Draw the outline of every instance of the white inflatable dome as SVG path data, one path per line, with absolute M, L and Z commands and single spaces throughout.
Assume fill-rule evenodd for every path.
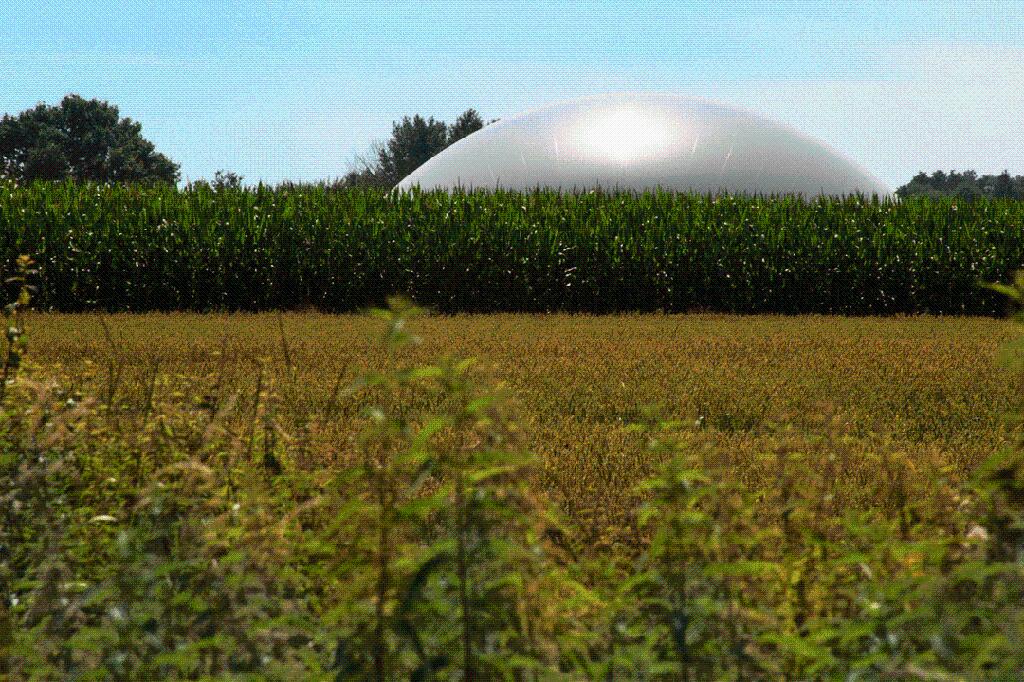
M 830 147 L 791 128 L 738 109 L 702 99 L 661 93 L 621 93 L 581 98 L 553 104 L 493 123 L 450 146 L 400 182 L 396 189 L 500 188 L 526 191 L 537 187 L 576 191 L 595 188 L 642 191 L 655 188 L 703 193 L 800 194 L 807 196 L 856 194 L 889 196 L 892 192 L 878 179 Z

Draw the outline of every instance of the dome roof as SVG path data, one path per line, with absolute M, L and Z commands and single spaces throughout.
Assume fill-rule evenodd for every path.
M 830 147 L 791 128 L 736 108 L 697 98 L 657 93 L 621 93 L 580 98 L 548 105 L 493 123 L 448 147 L 400 182 L 397 189 L 497 188 L 527 190 L 538 186 L 570 191 L 594 188 L 640 190 L 659 187 L 678 191 L 762 194 L 845 195 L 856 193 L 890 195 L 891 191 L 878 179 Z

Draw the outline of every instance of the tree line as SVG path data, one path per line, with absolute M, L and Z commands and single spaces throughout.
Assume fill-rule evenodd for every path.
M 180 178 L 180 165 L 155 150 L 155 145 L 141 135 L 142 125 L 128 117 L 122 118 L 117 106 L 97 99 L 87 100 L 76 94 L 69 94 L 55 107 L 41 103 L 16 115 L 6 114 L 0 120 L 0 175 L 22 182 L 67 180 L 105 182 L 154 182 L 177 183 Z M 465 111 L 452 123 L 416 115 L 394 122 L 391 136 L 387 141 L 374 143 L 370 156 L 358 158 L 338 184 L 350 187 L 391 187 L 428 160 L 452 144 L 498 119 L 486 123 L 474 108 Z M 219 187 L 240 185 L 244 177 L 235 172 L 219 170 L 210 184 Z
M 997 175 L 979 175 L 973 170 L 961 172 L 952 169 L 948 174 L 940 170 L 929 175 L 921 171 L 908 183 L 900 187 L 896 192 L 900 197 L 919 196 L 936 197 L 955 196 L 967 199 L 978 197 L 1024 199 L 1024 175 L 1011 176 L 1007 169 Z
M 6 176 L 22 182 L 72 179 L 77 181 L 112 182 L 156 182 L 177 183 L 180 178 L 180 165 L 156 150 L 153 143 L 142 136 L 140 123 L 121 117 L 117 106 L 97 99 L 87 100 L 77 94 L 69 94 L 56 107 L 41 103 L 16 115 L 6 114 L 0 120 L 0 177 Z M 345 175 L 332 185 L 340 187 L 391 187 L 449 146 L 498 119 L 485 122 L 477 110 L 469 107 L 451 123 L 418 114 L 393 122 L 390 139 L 374 142 L 368 155 L 357 158 Z M 1011 176 L 1006 170 L 997 175 L 980 175 L 973 170 L 945 172 L 939 169 L 930 175 L 920 171 L 910 182 L 896 189 L 897 196 L 1024 198 L 1024 175 Z M 216 187 L 238 187 L 244 178 L 235 172 L 220 170 L 210 184 Z

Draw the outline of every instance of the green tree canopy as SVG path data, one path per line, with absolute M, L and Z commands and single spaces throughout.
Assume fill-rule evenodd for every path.
M 455 123 L 448 126 L 448 135 L 447 144 L 450 145 L 474 132 L 483 128 L 485 124 L 476 109 L 470 108 L 464 112 L 456 119 Z
M 399 123 L 394 124 L 391 138 L 384 147 L 378 151 L 378 163 L 380 171 L 390 184 L 396 183 L 448 146 L 448 126 L 442 121 L 437 121 L 432 117 L 425 119 L 418 115 L 411 118 L 407 116 Z
M 65 97 L 57 107 L 42 103 L 15 116 L 6 113 L 0 123 L 0 173 L 22 181 L 74 179 L 80 181 L 113 182 L 160 181 L 173 183 L 179 179 L 179 166 L 162 154 L 156 152 L 153 144 L 141 136 L 141 125 L 130 118 L 120 118 L 117 106 L 96 99 L 88 100 L 74 94 Z

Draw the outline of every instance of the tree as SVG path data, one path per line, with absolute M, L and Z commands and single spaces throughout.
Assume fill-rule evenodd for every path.
M 88 100 L 74 94 L 66 96 L 57 107 L 42 103 L 15 116 L 5 114 L 0 123 L 0 174 L 22 181 L 73 179 L 77 181 L 114 182 L 176 182 L 179 177 L 179 166 L 162 154 L 157 153 L 153 144 L 141 136 L 141 125 L 130 118 L 120 118 L 117 106 L 96 99 Z
M 476 109 L 470 108 L 458 117 L 455 123 L 449 126 L 448 133 L 448 146 L 474 132 L 483 128 L 485 124 Z
M 399 122 L 393 122 L 392 137 L 385 143 L 376 143 L 372 146 L 370 158 L 358 157 L 355 166 L 344 178 L 345 186 L 372 186 L 390 188 L 431 158 L 455 142 L 462 139 L 487 125 L 475 109 L 470 108 L 464 112 L 450 125 L 431 117 L 426 119 L 417 114 L 412 117 L 406 116 Z
M 995 177 L 989 185 L 986 185 L 986 190 L 993 196 L 1001 198 L 1012 198 L 1014 195 L 1014 182 L 1012 177 L 1006 169 L 1002 173 Z
M 393 125 L 392 137 L 378 155 L 378 166 L 384 178 L 392 186 L 448 146 L 448 126 L 442 121 L 435 121 L 432 116 L 426 120 L 416 114 L 411 120 L 407 115 L 401 122 Z
M 935 197 L 955 196 L 969 200 L 978 197 L 1024 199 L 1024 175 L 1011 176 L 1007 169 L 998 175 L 979 175 L 973 170 L 959 172 L 954 170 L 947 173 L 940 170 L 929 175 L 921 171 L 913 177 L 910 182 L 895 191 L 900 197 L 919 196 Z
M 216 170 L 212 186 L 216 189 L 220 190 L 227 189 L 241 189 L 244 176 L 232 171 Z

